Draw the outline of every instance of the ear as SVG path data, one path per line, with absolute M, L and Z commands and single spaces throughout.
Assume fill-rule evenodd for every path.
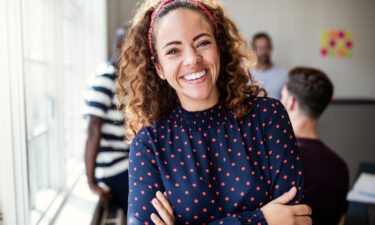
M 164 73 L 162 68 L 159 62 L 156 62 L 154 56 L 152 56 L 151 59 L 158 75 L 161 79 L 165 80 L 165 76 L 163 75 Z
M 294 96 L 289 96 L 288 102 L 289 102 L 288 106 L 289 110 L 293 110 L 296 106 L 296 100 Z

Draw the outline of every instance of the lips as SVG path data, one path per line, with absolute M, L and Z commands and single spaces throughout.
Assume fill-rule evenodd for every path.
M 197 80 L 203 77 L 207 74 L 207 70 L 203 70 L 198 72 L 197 72 L 186 75 L 185 74 L 182 78 L 187 81 L 192 81 Z

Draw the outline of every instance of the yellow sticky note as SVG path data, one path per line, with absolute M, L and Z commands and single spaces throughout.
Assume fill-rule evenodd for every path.
M 351 31 L 346 31 L 346 38 L 350 40 L 353 38 L 353 32 Z
M 345 42 L 343 40 L 339 40 L 337 44 L 339 48 L 344 48 L 345 46 Z
M 322 34 L 321 32 L 323 38 L 328 38 L 329 36 L 329 31 L 327 30 L 322 30 Z
M 325 47 L 323 48 L 328 47 L 328 40 L 326 39 L 322 39 L 321 42 L 321 47 Z

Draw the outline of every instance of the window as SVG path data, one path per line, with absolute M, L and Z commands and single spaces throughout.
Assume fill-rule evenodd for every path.
M 83 94 L 88 76 L 93 73 L 97 64 L 106 60 L 106 1 L 74 0 L 13 0 L 6 2 L 0 12 L 5 18 L 0 24 L 5 25 L 0 31 L 6 31 L 6 39 L 0 39 L 1 47 L 5 46 L 6 51 L 0 54 L 0 60 L 4 62 L 5 76 L 1 76 L 1 88 L 5 93 L 2 97 L 6 109 L 2 122 L 1 132 L 9 133 L 8 138 L 1 138 L 1 146 L 10 150 L 1 155 L 0 170 L 9 172 L 0 174 L 0 199 L 4 199 L 0 204 L 0 210 L 5 202 L 13 202 L 4 211 L 4 217 L 6 224 L 15 224 L 36 225 L 54 218 L 46 218 L 46 213 L 57 198 L 66 193 L 84 171 L 83 161 L 84 139 L 85 135 L 83 118 L 81 114 L 81 107 L 83 103 Z M 4 181 L 8 182 L 12 185 L 5 185 Z

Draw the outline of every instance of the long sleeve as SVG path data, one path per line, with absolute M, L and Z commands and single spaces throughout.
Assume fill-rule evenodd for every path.
M 268 104 L 263 104 L 264 108 L 258 109 L 263 112 L 262 121 L 264 138 L 263 140 L 265 144 L 269 163 L 270 179 L 271 183 L 270 188 L 270 196 L 274 199 L 280 196 L 284 193 L 288 191 L 291 187 L 296 186 L 298 190 L 296 197 L 288 204 L 296 204 L 301 203 L 304 183 L 302 172 L 302 167 L 298 149 L 296 143 L 294 133 L 287 113 L 283 105 L 278 100 L 270 99 L 264 99 L 271 102 Z M 262 213 L 259 209 L 252 211 L 244 211 L 233 216 L 230 216 L 215 220 L 209 223 L 210 225 L 223 224 L 267 224 Z
M 265 137 L 264 138 L 270 167 L 271 187 L 270 191 L 272 199 L 274 199 L 280 196 L 294 186 L 296 187 L 298 191 L 296 197 L 288 204 L 297 204 L 301 203 L 304 189 L 304 181 L 300 156 L 292 126 L 287 113 L 282 103 L 277 100 L 272 100 L 269 108 L 260 109 L 267 113 L 263 114 L 267 116 L 266 121 L 268 121 L 264 128 Z
M 129 189 L 128 212 L 128 224 L 153 224 L 150 217 L 152 213 L 157 213 L 150 201 L 156 196 L 156 192 L 160 191 L 164 192 L 164 188 L 160 176 L 159 170 L 155 161 L 155 154 L 151 149 L 147 147 L 148 135 L 145 129 L 139 132 L 132 142 L 130 148 L 129 171 Z
M 217 219 L 207 224 L 210 225 L 218 225 L 223 224 L 240 225 L 244 224 L 253 225 L 267 225 L 267 223 L 265 219 L 261 210 L 257 209 L 257 210 L 250 211 L 246 211 L 219 219 Z

